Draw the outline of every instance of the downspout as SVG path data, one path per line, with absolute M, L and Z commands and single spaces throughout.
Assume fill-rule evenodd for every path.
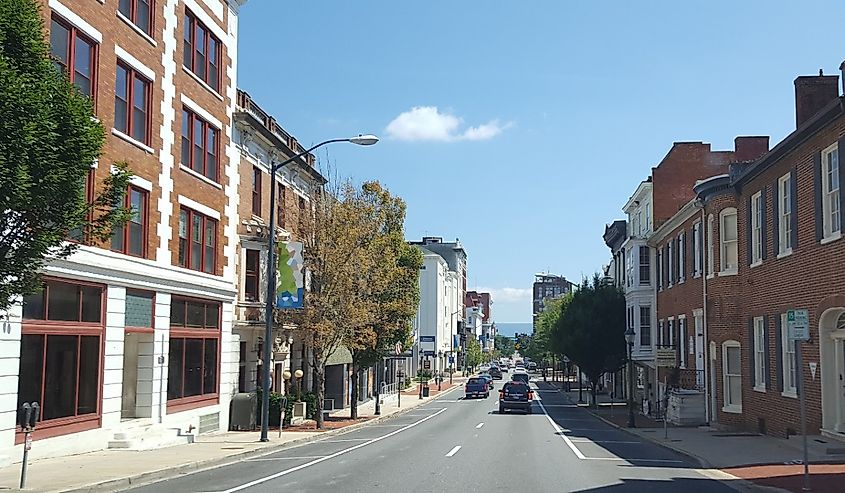
M 710 362 L 708 328 L 707 289 L 708 268 L 707 263 L 709 253 L 706 251 L 709 239 L 704 236 L 711 233 L 707 228 L 706 223 L 704 203 L 698 200 L 696 204 L 701 210 L 701 219 L 702 243 L 701 247 L 702 265 L 702 281 L 703 285 L 702 289 L 703 303 L 702 323 L 704 342 L 703 340 L 704 362 L 704 373 L 703 377 L 705 386 L 705 418 L 709 425 L 712 420 L 710 414 L 710 393 L 714 390 L 710 388 L 710 372 L 713 369 L 708 368 Z

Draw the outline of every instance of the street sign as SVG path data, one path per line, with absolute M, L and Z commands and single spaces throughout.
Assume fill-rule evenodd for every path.
M 450 364 L 454 363 L 454 356 L 449 356 L 448 361 Z
M 429 360 L 424 360 L 423 363 L 423 369 L 428 370 L 431 368 L 431 361 Z
M 434 343 L 435 341 L 435 336 L 425 336 L 421 335 L 419 339 L 420 342 L 427 342 Z
M 810 339 L 808 310 L 788 310 L 787 313 L 788 330 L 789 340 L 800 340 L 805 341 Z
M 676 351 L 672 348 L 657 348 L 656 351 L 656 363 L 658 367 L 672 367 L 676 366 Z
M 427 357 L 431 357 L 435 356 L 435 351 L 423 351 L 423 355 Z

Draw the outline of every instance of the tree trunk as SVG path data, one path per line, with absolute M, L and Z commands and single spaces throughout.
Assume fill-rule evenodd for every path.
M 359 383 L 358 368 L 357 364 L 353 358 L 352 367 L 352 373 L 350 395 L 350 402 L 351 419 L 356 420 L 358 417 L 358 389 Z
M 318 365 L 315 365 L 315 372 L 317 384 L 316 395 L 316 414 L 315 416 L 317 425 L 317 429 L 323 429 L 324 427 L 323 407 L 324 391 L 324 369 Z

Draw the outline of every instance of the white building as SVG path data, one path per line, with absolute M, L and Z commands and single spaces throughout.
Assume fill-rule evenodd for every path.
M 657 374 L 655 358 L 656 337 L 655 339 L 657 302 L 654 288 L 655 268 L 659 263 L 652 248 L 646 243 L 654 231 L 653 218 L 653 210 L 652 181 L 650 177 L 641 183 L 622 209 L 627 216 L 627 236 L 621 247 L 621 255 L 613 264 L 620 271 L 626 299 L 626 319 L 629 327 L 632 327 L 636 335 L 632 353 L 632 358 L 637 368 L 637 390 L 643 402 L 643 409 L 647 410 L 654 393 Z
M 447 263 L 441 256 L 418 245 L 423 254 L 423 267 L 420 273 L 420 303 L 414 323 L 415 344 L 413 352 L 414 360 L 411 365 L 413 375 L 420 367 L 420 359 L 429 359 L 431 372 L 445 371 L 449 368 L 448 359 L 453 348 L 453 341 L 456 334 L 461 313 L 461 308 L 458 304 L 459 300 L 459 275 L 450 269 Z

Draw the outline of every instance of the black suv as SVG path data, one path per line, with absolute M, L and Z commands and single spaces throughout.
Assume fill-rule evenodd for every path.
M 496 366 L 491 366 L 488 372 L 493 379 L 497 379 L 499 380 L 503 379 L 502 373 L 500 369 Z
M 531 408 L 533 397 L 533 392 L 527 384 L 519 381 L 512 381 L 505 383 L 500 391 L 499 404 L 499 414 L 504 414 L 507 409 L 517 409 L 522 410 L 527 414 L 531 414 Z

